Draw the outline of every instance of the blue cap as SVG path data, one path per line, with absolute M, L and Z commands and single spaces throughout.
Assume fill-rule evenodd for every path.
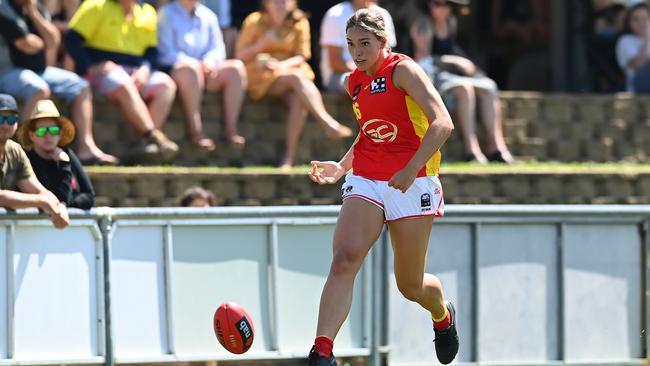
M 18 109 L 16 101 L 13 96 L 6 94 L 1 94 L 0 92 L 0 111 L 12 111 L 16 113 L 18 113 Z

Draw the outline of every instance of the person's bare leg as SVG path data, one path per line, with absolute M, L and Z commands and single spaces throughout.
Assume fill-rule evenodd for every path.
M 465 154 L 469 156 L 473 156 L 476 161 L 480 163 L 486 163 L 487 159 L 481 151 L 480 145 L 476 133 L 476 117 L 475 113 L 476 105 L 476 97 L 473 87 L 468 85 L 454 87 L 451 91 L 456 100 L 455 115 L 460 126 L 464 147 Z
M 368 252 L 380 235 L 383 226 L 384 214 L 383 210 L 371 203 L 361 198 L 352 197 L 343 201 L 337 222 L 333 242 L 333 258 L 328 277 L 322 292 L 319 310 L 318 322 L 316 336 L 326 336 L 333 340 L 336 336 L 341 326 L 347 317 L 352 303 L 354 280 Z
M 305 78 L 299 70 L 295 70 L 290 73 L 282 76 L 271 86 L 271 91 L 279 81 L 288 86 L 297 93 L 303 104 L 322 126 L 328 138 L 337 139 L 348 137 L 352 135 L 352 130 L 336 121 L 327 111 L 323 102 L 322 96 L 313 82 Z
M 293 93 L 287 97 L 288 111 L 285 132 L 286 145 L 283 159 L 280 165 L 280 169 L 288 169 L 293 165 L 298 148 L 302 132 L 304 128 L 307 116 L 307 110 L 303 105 L 298 96 Z
M 434 219 L 432 215 L 424 217 L 393 221 L 388 224 L 394 253 L 394 269 L 398 289 L 406 299 L 416 302 L 431 313 L 434 318 L 439 318 L 445 315 L 445 301 L 443 289 L 438 277 L 424 272 L 430 232 Z
M 117 103 L 121 110 L 127 121 L 136 131 L 138 135 L 142 135 L 151 130 L 155 127 L 146 105 L 140 95 L 134 84 L 131 83 L 120 86 L 111 96 L 113 100 Z
M 305 125 L 308 110 L 304 106 L 300 97 L 292 89 L 291 85 L 287 83 L 287 79 L 282 77 L 274 82 L 269 92 L 270 95 L 282 98 L 287 104 L 288 109 L 285 130 L 285 152 L 281 163 L 279 167 L 286 170 L 292 166 L 296 155 L 301 135 Z
M 499 97 L 485 90 L 477 89 L 476 92 L 478 97 L 482 119 L 486 132 L 487 141 L 486 142 L 486 151 L 489 155 L 500 151 L 502 158 L 507 162 L 511 162 L 514 160 L 511 155 L 505 141 L 503 130 L 501 103 Z
M 80 160 L 95 160 L 99 163 L 115 164 L 119 160 L 115 157 L 105 153 L 97 146 L 94 139 L 92 125 L 93 117 L 92 94 L 88 87 L 83 89 L 81 93 L 75 97 L 72 103 L 71 114 L 72 119 L 76 127 L 77 141 L 78 143 L 77 154 Z
M 237 125 L 245 95 L 247 84 L 246 70 L 244 64 L 239 60 L 225 60 L 217 69 L 216 77 L 208 77 L 207 84 L 207 90 L 212 91 L 220 90 L 223 94 L 224 120 L 224 133 L 227 140 L 231 143 L 237 145 L 243 145 L 245 142 L 245 138 L 237 133 Z
M 197 62 L 196 65 L 184 64 L 176 66 L 172 73 L 172 79 L 176 82 L 184 113 L 188 133 L 189 137 L 193 144 L 200 148 L 211 150 L 215 148 L 214 140 L 206 137 L 203 131 L 201 111 L 200 111 L 205 83 L 204 82 L 203 71 L 198 67 L 200 66 Z
M 33 112 L 37 102 L 40 100 L 50 98 L 51 93 L 49 89 L 41 89 L 39 90 L 23 101 L 23 106 L 20 112 L 21 118 L 28 118 Z
M 162 82 L 156 87 L 151 96 L 148 96 L 147 100 L 148 110 L 155 127 L 160 130 L 161 130 L 170 112 L 174 99 L 176 91 L 176 86 L 171 78 L 167 78 L 166 82 Z

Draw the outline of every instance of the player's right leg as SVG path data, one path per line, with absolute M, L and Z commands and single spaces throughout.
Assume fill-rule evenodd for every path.
M 333 243 L 333 258 L 329 274 L 321 296 L 316 340 L 309 357 L 309 366 L 334 366 L 336 362 L 332 353 L 333 341 L 341 326 L 348 315 L 352 301 L 354 280 L 368 252 L 379 236 L 383 227 L 384 215 L 382 208 L 365 199 L 356 196 L 346 198 L 343 203 L 336 226 Z

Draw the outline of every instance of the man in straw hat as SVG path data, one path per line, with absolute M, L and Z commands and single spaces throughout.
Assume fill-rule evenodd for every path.
M 12 209 L 35 207 L 40 209 L 47 213 L 56 228 L 64 228 L 69 225 L 69 218 L 66 206 L 58 201 L 55 195 L 46 189 L 38 180 L 33 171 L 29 160 L 20 145 L 10 139 L 16 131 L 18 119 L 18 110 L 16 102 L 12 96 L 5 94 L 0 94 L 0 161 L 2 165 L 0 172 L 0 207 Z
M 75 137 L 75 128 L 73 124 L 68 118 L 61 116 L 55 104 L 50 100 L 39 100 L 34 111 L 28 120 L 22 122 L 17 133 L 17 139 L 26 151 L 34 171 L 39 181 L 61 201 L 68 207 L 75 207 L 83 209 L 90 209 L 94 204 L 94 191 L 91 181 L 85 172 L 81 163 L 73 151 L 68 147 Z

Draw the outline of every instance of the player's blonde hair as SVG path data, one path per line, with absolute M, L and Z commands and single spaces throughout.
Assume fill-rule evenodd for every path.
M 356 11 L 348 20 L 346 24 L 346 33 L 351 28 L 357 27 L 358 28 L 371 33 L 386 45 L 388 44 L 388 33 L 387 33 L 384 19 L 382 15 L 378 10 L 365 8 Z

